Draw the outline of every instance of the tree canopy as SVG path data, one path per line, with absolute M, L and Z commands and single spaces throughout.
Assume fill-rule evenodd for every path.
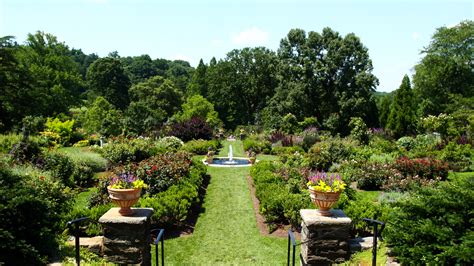
M 458 95 L 462 97 L 469 98 L 474 97 L 474 26 L 474 21 L 464 21 L 453 27 L 444 27 L 438 28 L 432 38 L 431 42 L 422 52 L 425 56 L 418 65 L 415 66 L 415 73 L 413 78 L 414 86 L 414 90 L 420 104 L 419 115 L 424 116 L 430 114 L 436 115 L 445 112 L 453 102 L 452 98 Z

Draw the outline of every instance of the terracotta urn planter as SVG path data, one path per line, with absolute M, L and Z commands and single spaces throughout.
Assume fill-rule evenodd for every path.
M 110 186 L 106 189 L 108 189 L 109 197 L 114 203 L 120 207 L 119 212 L 121 215 L 125 216 L 129 216 L 133 214 L 133 210 L 130 207 L 137 203 L 141 195 L 141 188 L 123 189 L 117 189 L 111 188 Z
M 330 211 L 331 207 L 338 201 L 341 192 L 322 192 L 316 191 L 310 187 L 309 190 L 311 199 L 314 204 L 319 207 L 319 211 L 322 216 L 330 217 L 332 215 Z

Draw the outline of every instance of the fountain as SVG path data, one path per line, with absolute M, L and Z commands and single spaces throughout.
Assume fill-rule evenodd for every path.
M 229 145 L 229 151 L 228 156 L 230 165 L 233 161 L 233 149 L 232 145 Z
M 233 149 L 232 145 L 229 145 L 229 148 L 228 157 L 223 157 L 213 158 L 211 163 L 208 163 L 205 158 L 203 161 L 206 165 L 218 167 L 242 167 L 251 166 L 251 165 L 248 158 L 244 158 L 236 157 L 233 156 Z

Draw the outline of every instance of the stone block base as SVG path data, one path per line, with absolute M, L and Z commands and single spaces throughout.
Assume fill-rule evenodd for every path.
M 318 210 L 310 209 L 304 209 L 299 211 L 302 218 L 301 244 L 301 253 L 302 265 L 330 265 L 334 263 L 341 263 L 350 258 L 349 241 L 350 237 L 351 219 L 346 216 L 341 210 L 331 210 L 333 217 L 329 217 L 321 216 Z
M 132 208 L 135 212 L 130 216 L 123 216 L 118 213 L 119 208 L 112 208 L 98 220 L 102 224 L 104 233 L 103 248 L 104 256 L 107 261 L 119 264 L 130 264 L 151 265 L 150 230 L 150 219 L 153 213 L 153 209 L 149 208 Z

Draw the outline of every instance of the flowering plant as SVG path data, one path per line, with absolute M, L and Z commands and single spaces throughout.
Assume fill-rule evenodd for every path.
M 148 188 L 147 184 L 145 184 L 143 180 L 140 179 L 136 176 L 130 173 L 121 173 L 123 174 L 116 175 L 111 177 L 110 182 L 110 187 L 114 189 L 119 189 Z
M 315 174 L 309 176 L 307 185 L 309 188 L 314 190 L 318 192 L 340 192 L 344 190 L 346 186 L 345 182 L 341 178 L 339 174 L 335 173 L 330 173 L 330 174 L 323 172 L 318 172 Z

